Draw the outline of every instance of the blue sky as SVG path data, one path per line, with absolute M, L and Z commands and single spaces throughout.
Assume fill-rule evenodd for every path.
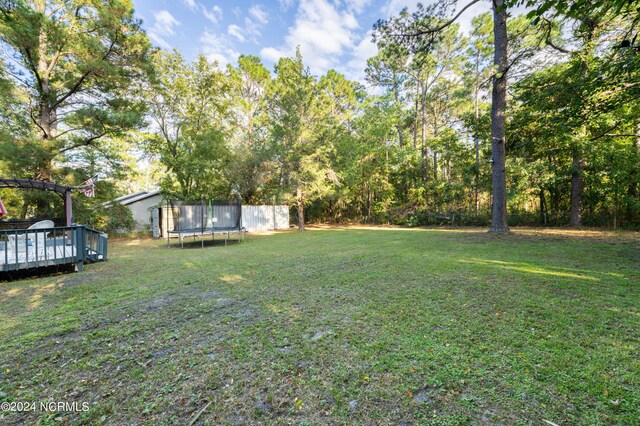
M 376 20 L 397 14 L 403 7 L 415 8 L 417 2 L 406 0 L 237 0 L 233 1 L 217 0 L 134 0 L 137 17 L 143 19 L 143 26 L 154 44 L 162 48 L 179 50 L 190 60 L 201 54 L 224 65 L 228 63 L 234 64 L 239 54 L 249 54 L 259 56 L 267 68 L 272 70 L 275 62 L 282 56 L 292 56 L 299 44 L 305 63 L 314 75 L 322 75 L 333 68 L 352 79 L 362 81 L 367 58 L 376 55 L 376 49 L 371 40 L 371 29 Z M 471 17 L 490 9 L 489 1 L 479 3 L 467 11 L 460 22 L 463 29 L 468 28 Z

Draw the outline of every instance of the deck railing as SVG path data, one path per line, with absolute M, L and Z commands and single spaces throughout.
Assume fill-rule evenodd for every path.
M 107 260 L 108 252 L 108 238 L 107 234 L 103 233 L 91 228 L 86 228 L 86 260 L 92 261 L 96 261 Z
M 0 271 L 12 271 L 42 267 L 69 264 L 74 265 L 77 270 L 82 270 L 85 261 L 107 260 L 107 235 L 81 225 L 66 226 L 37 229 L 22 229 L 0 230 Z

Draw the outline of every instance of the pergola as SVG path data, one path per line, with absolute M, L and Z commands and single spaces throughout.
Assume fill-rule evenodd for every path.
M 0 188 L 36 189 L 46 191 L 51 191 L 57 193 L 64 201 L 65 216 L 66 226 L 71 226 L 72 222 L 72 203 L 71 192 L 75 187 L 64 186 L 55 183 L 35 180 L 15 179 L 14 178 L 8 179 L 0 178 Z

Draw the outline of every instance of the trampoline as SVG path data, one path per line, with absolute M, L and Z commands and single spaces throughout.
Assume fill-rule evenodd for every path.
M 225 246 L 231 233 L 237 233 L 238 241 L 245 239 L 246 229 L 242 227 L 242 208 L 240 200 L 236 201 L 186 201 L 170 200 L 168 203 L 167 228 L 168 247 L 171 247 L 171 237 L 178 237 L 181 247 L 184 247 L 184 237 L 191 237 L 195 238 L 200 235 L 202 247 L 204 247 L 204 236 L 209 235 L 215 240 L 215 234 L 224 234 Z M 170 222 L 173 226 L 169 226 Z

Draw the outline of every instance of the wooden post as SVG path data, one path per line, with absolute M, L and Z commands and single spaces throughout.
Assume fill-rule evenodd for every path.
M 86 257 L 87 237 L 86 228 L 83 224 L 82 226 L 76 226 L 73 232 L 74 239 L 72 242 L 75 248 L 75 252 L 76 262 L 74 265 L 74 272 L 81 272 L 83 268 Z M 71 192 L 67 192 L 68 195 Z
M 71 226 L 72 222 L 72 206 L 71 191 L 72 190 L 68 189 L 65 192 L 65 197 L 64 204 L 65 210 L 66 226 Z

